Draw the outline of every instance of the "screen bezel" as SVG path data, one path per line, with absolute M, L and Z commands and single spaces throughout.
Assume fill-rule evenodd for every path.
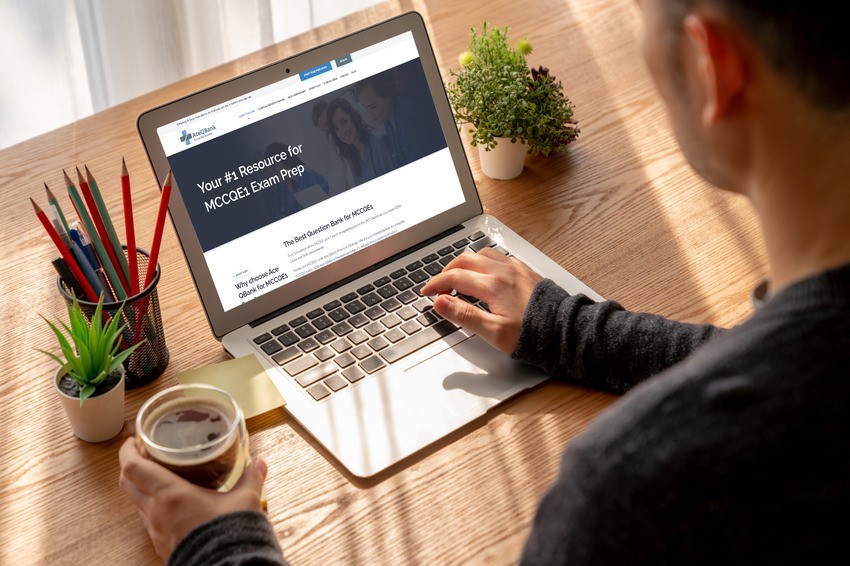
M 432 219 L 406 229 L 383 240 L 227 311 L 223 309 L 201 247 L 175 179 L 169 202 L 169 213 L 212 331 L 219 341 L 227 333 L 300 301 L 318 290 L 335 284 L 481 213 L 482 208 L 460 135 L 450 106 L 423 19 L 418 12 L 409 12 L 207 88 L 142 113 L 137 120 L 137 128 L 158 183 L 162 185 L 170 167 L 157 133 L 157 128 L 317 66 L 329 61 L 407 32 L 412 33 L 432 98 L 464 196 L 464 202 Z

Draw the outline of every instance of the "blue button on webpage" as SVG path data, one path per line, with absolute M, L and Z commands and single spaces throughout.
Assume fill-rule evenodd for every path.
M 328 71 L 332 70 L 332 66 L 330 62 L 328 62 L 321 65 L 305 71 L 300 73 L 299 74 L 301 80 L 303 81 Z

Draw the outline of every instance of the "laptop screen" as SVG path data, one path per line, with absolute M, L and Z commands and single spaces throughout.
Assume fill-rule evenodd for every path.
M 234 309 L 465 202 L 464 193 L 438 117 L 413 35 L 409 31 L 329 60 L 293 75 L 159 126 L 156 130 L 223 311 Z

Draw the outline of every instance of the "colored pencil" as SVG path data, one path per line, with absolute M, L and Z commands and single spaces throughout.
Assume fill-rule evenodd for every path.
M 51 205 L 55 206 L 66 233 L 70 233 L 69 226 L 61 208 L 55 196 L 49 188 L 45 181 L 44 186 L 47 196 L 48 201 Z
M 128 262 L 126 258 L 117 234 L 99 188 L 95 180 L 88 167 L 84 166 L 87 181 L 97 206 L 97 209 L 102 220 L 115 255 L 118 260 L 124 280 L 129 281 L 130 277 Z M 128 286 L 128 293 L 131 288 Z
M 77 262 L 65 245 L 55 228 L 50 222 L 41 208 L 30 198 L 34 210 L 37 216 L 48 233 L 77 281 L 83 289 L 87 297 L 91 301 L 97 301 L 97 295 L 92 287 L 82 272 Z
M 133 214 L 129 175 L 125 161 L 122 157 L 122 167 L 121 180 L 125 221 L 127 250 L 127 255 L 129 266 L 129 281 L 131 288 L 131 294 L 134 296 L 139 293 L 139 279 Z
M 146 290 L 155 276 L 161 242 L 171 189 L 172 177 L 170 169 L 162 186 L 160 202 L 146 273 L 142 291 Z M 134 309 L 137 313 L 136 323 L 133 335 L 134 344 L 138 339 L 142 323 L 147 318 L 145 315 L 147 308 L 150 295 L 139 301 L 138 310 Z
M 126 292 L 130 288 L 124 275 L 116 254 L 110 242 L 110 238 L 98 208 L 91 188 L 88 183 L 83 177 L 78 167 L 77 172 L 80 191 L 84 198 L 98 235 L 102 243 L 103 248 L 106 253 L 106 257 L 101 257 L 102 262 L 106 268 L 110 262 L 114 273 L 112 275 L 107 268 L 107 274 L 114 288 L 117 283 L 124 291 L 125 296 L 122 299 L 126 298 Z M 116 289 L 119 295 L 121 295 L 120 291 Z
M 71 181 L 67 174 L 63 171 L 69 195 L 72 201 L 94 247 L 102 265 L 106 271 L 110 282 L 115 292 L 121 300 L 126 299 L 126 294 L 121 287 L 121 283 L 110 259 L 109 255 L 99 237 L 92 220 L 88 213 L 84 204 L 76 187 Z
M 45 215 L 54 227 L 65 245 L 70 249 L 72 244 L 68 233 L 63 223 L 62 223 L 56 206 L 50 204 L 42 209 L 44 211 Z
M 172 174 L 170 169 L 163 184 L 158 214 L 155 227 L 153 240 L 150 253 L 144 285 L 144 289 L 151 283 L 155 274 L 158 259 L 158 255 L 161 243 L 166 215 L 168 208 L 168 204 L 170 197 L 172 178 Z

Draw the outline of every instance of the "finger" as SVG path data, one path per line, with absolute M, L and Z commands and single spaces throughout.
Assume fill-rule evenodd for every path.
M 442 272 L 430 278 L 421 289 L 421 294 L 427 296 L 431 296 L 441 292 L 448 292 L 452 290 L 451 288 L 445 288 L 443 275 L 454 270 L 465 270 L 480 273 L 487 273 L 488 258 L 478 257 L 478 254 L 464 253 L 455 258 L 443 268 Z
M 267 467 L 265 463 L 262 459 L 257 459 L 248 465 L 233 489 L 241 489 L 253 491 L 259 494 L 262 490 L 263 485 L 267 474 Z
M 128 470 L 132 476 L 132 469 L 137 465 L 135 461 L 128 461 L 124 460 L 121 464 L 121 472 L 118 476 L 118 485 L 136 505 L 140 506 L 148 499 L 149 494 L 143 491 L 140 486 L 127 475 Z
M 538 276 L 537 272 L 530 267 L 524 262 L 513 255 L 509 256 L 502 253 L 493 248 L 487 247 L 478 252 L 479 255 L 484 256 L 498 264 L 508 265 L 515 269 L 517 265 L 521 266 L 523 270 Z
M 141 509 L 145 506 L 150 498 L 150 496 L 142 491 L 135 483 L 128 479 L 123 470 L 119 477 L 119 486 L 130 499 L 137 507 L 141 514 Z
M 456 277 L 450 286 L 448 279 L 443 276 L 459 271 L 463 271 L 485 275 L 502 272 L 508 269 L 515 269 L 515 263 L 523 264 L 517 260 L 516 261 L 491 248 L 486 248 L 476 253 L 464 253 L 458 256 L 445 266 L 442 272 L 429 279 L 420 291 L 423 296 L 431 296 L 441 293 L 447 293 L 453 290 L 483 298 L 480 296 L 453 286 L 457 284 L 461 276 L 454 273 Z M 479 279 L 479 284 L 483 281 Z
M 134 459 L 141 456 L 135 436 L 130 436 L 124 442 L 119 450 L 119 463 L 123 466 L 124 462 Z
M 450 293 L 454 291 L 466 295 L 475 297 L 486 302 L 492 300 L 493 286 L 493 281 L 491 273 L 482 273 L 465 269 L 445 270 L 430 280 L 430 289 L 427 285 L 422 287 L 422 293 L 430 296 L 442 293 Z
M 169 486 L 183 487 L 181 484 L 192 485 L 188 481 L 155 462 L 140 456 L 137 450 L 134 452 L 129 448 L 122 447 L 119 457 L 120 460 L 123 452 L 124 458 L 121 462 L 121 478 L 135 487 L 137 491 L 143 495 L 152 496 L 162 489 Z
M 512 260 L 511 258 L 503 253 L 493 248 L 489 247 L 485 247 L 477 252 L 477 255 L 486 257 L 495 261 L 502 263 L 506 263 Z
M 490 248 L 484 248 L 483 250 L 474 253 L 468 252 L 463 253 L 457 256 L 450 262 L 446 266 L 443 271 L 458 268 L 484 273 L 491 271 L 499 264 L 503 264 L 507 262 L 508 258 L 502 254 Z
M 134 469 L 143 459 L 139 451 L 138 446 L 134 437 L 129 437 L 122 445 L 119 451 L 119 460 L 120 468 L 119 485 L 124 492 L 139 506 L 146 496 L 144 492 L 138 487 L 133 478 L 138 478 L 138 472 Z
M 434 299 L 433 307 L 435 311 L 445 318 L 477 334 L 481 334 L 486 335 L 493 325 L 491 320 L 494 316 L 462 299 L 448 295 L 440 295 Z
M 238 492 L 248 494 L 260 501 L 263 486 L 267 473 L 267 467 L 265 463 L 262 459 L 257 459 L 246 467 L 238 481 L 231 490 L 231 492 Z

